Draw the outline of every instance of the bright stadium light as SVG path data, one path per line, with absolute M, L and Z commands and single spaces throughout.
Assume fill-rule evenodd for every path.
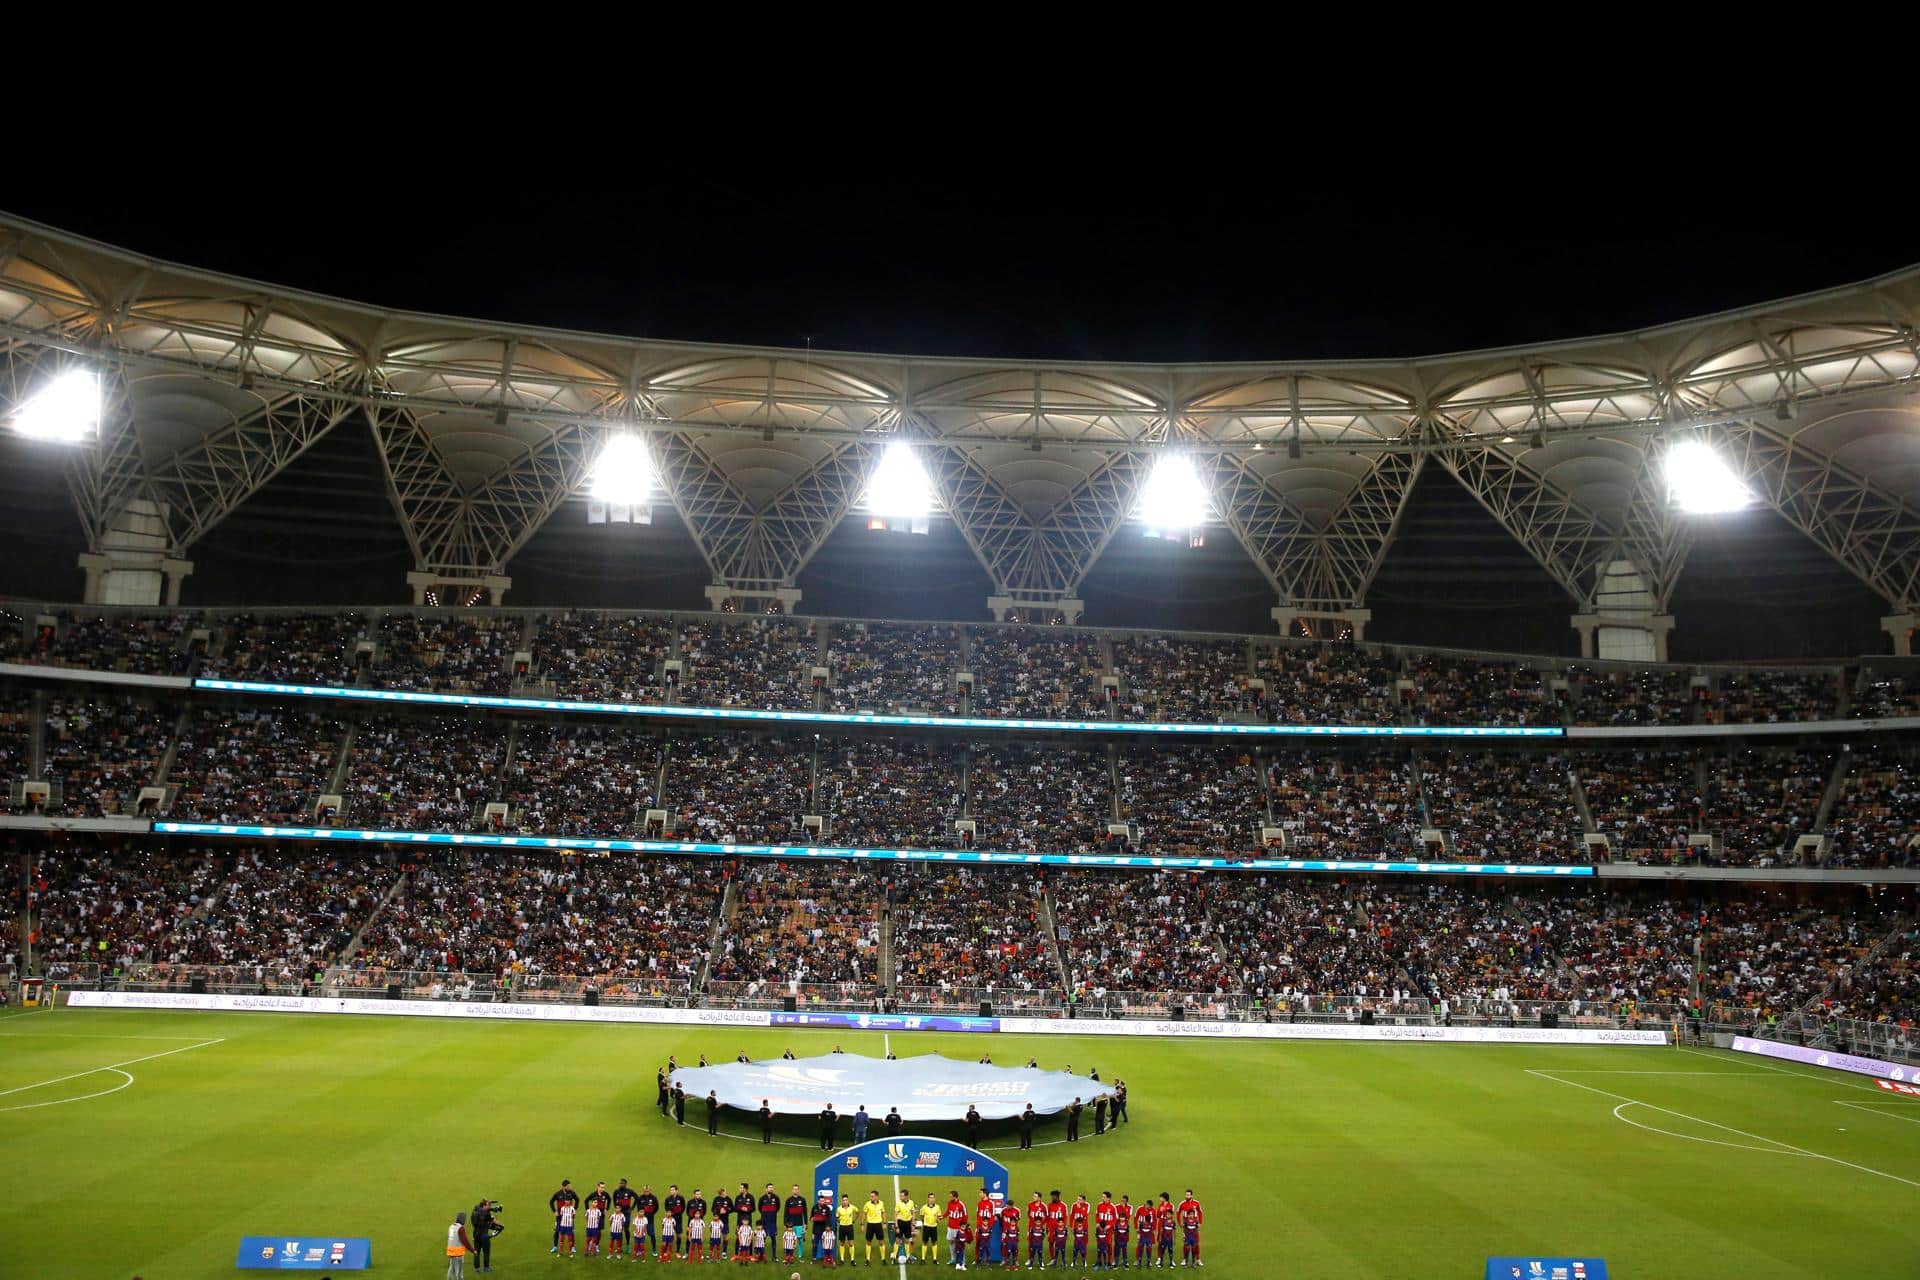
M 1692 441 L 1676 445 L 1668 451 L 1665 467 L 1669 499 L 1683 511 L 1692 514 L 1714 514 L 1742 510 L 1753 503 L 1754 495 L 1719 452 L 1706 442 Z
M 592 470 L 589 482 L 589 497 L 595 501 L 624 506 L 641 506 L 647 502 L 653 482 L 653 464 L 644 442 L 637 435 L 619 435 L 609 438 Z
M 1142 489 L 1134 513 L 1147 527 L 1148 535 L 1177 537 L 1204 524 L 1207 516 L 1208 494 L 1190 458 L 1183 454 L 1165 454 L 1159 458 Z
M 101 394 L 97 375 L 87 370 L 72 370 L 54 378 L 20 406 L 13 416 L 13 428 L 22 434 L 38 439 L 64 443 L 79 443 L 91 438 L 97 433 L 101 412 Z
M 889 445 L 871 475 L 864 501 L 865 510 L 874 518 L 884 520 L 925 521 L 933 511 L 934 501 L 932 482 L 918 454 L 911 446 L 900 441 Z

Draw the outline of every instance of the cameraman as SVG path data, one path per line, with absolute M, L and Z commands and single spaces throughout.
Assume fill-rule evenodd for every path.
M 497 1216 L 501 1209 L 500 1203 L 484 1198 L 474 1206 L 470 1216 L 470 1236 L 476 1273 L 491 1272 L 491 1245 L 493 1238 L 502 1233 L 505 1228 L 498 1220 Z

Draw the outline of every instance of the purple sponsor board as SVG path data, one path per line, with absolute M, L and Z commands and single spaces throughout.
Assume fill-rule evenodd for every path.
M 1736 1036 L 1731 1046 L 1734 1051 L 1748 1053 L 1899 1081 L 1920 1078 L 1920 1067 L 1901 1064 L 1826 1050 L 1819 1050 L 1767 1040 Z

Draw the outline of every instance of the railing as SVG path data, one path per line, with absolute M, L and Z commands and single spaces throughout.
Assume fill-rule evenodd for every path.
M 581 975 L 404 970 L 372 966 L 328 969 L 323 977 L 326 994 L 384 993 L 391 987 L 398 987 L 403 998 L 532 1003 L 583 1003 L 590 999 L 606 1004 L 685 1007 L 693 990 L 690 978 L 677 976 Z
M 821 983 L 722 980 L 709 982 L 701 1002 L 707 1007 L 729 1009 L 780 1010 L 788 997 L 794 998 L 797 1008 L 830 1011 L 872 1011 L 883 994 L 876 980 Z

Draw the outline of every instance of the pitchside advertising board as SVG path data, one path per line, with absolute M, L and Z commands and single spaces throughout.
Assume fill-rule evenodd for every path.
M 891 1031 L 991 1032 L 1000 1030 L 999 1019 L 973 1016 L 960 1016 L 857 1014 L 814 1012 L 773 1012 L 769 1025 Z
M 803 1017 L 750 1010 L 678 1009 L 550 1004 L 217 994 L 71 991 L 67 997 L 69 1008 L 163 1009 L 434 1018 L 474 1018 L 518 1022 L 583 1022 L 613 1024 L 661 1024 L 760 1027 L 780 1026 L 901 1031 L 964 1030 L 1046 1035 L 1399 1042 L 1657 1046 L 1667 1043 L 1667 1032 L 1652 1029 L 1439 1027 L 1332 1023 L 1289 1023 L 1019 1018 L 981 1019 L 921 1017 L 919 1027 L 908 1027 L 911 1016 L 895 1015 L 804 1015 L 847 1019 L 836 1023 L 778 1021 Z M 997 1027 L 947 1025 L 955 1023 L 997 1023 Z
M 1599 1258 L 1585 1258 L 1517 1256 L 1517 1257 L 1489 1257 L 1485 1274 L 1486 1280 L 1607 1280 L 1608 1273 L 1605 1261 Z
M 1920 1067 L 1830 1050 L 1809 1048 L 1776 1041 L 1736 1036 L 1730 1045 L 1734 1051 L 1871 1076 L 1894 1082 L 1920 1081 Z
M 303 1237 L 283 1236 L 244 1236 L 241 1241 L 236 1264 L 239 1269 L 306 1270 L 365 1270 L 371 1267 L 370 1239 L 357 1237 Z

